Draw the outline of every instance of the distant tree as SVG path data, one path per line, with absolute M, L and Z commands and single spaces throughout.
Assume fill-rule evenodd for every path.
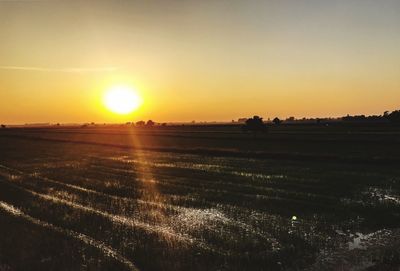
M 155 125 L 155 122 L 151 120 L 148 120 L 146 124 L 146 126 L 151 127 Z
M 356 115 L 352 116 L 348 115 L 344 117 L 342 117 L 343 122 L 344 121 L 351 122 L 363 122 L 367 121 L 372 118 L 371 117 L 367 117 L 364 115 Z
M 142 120 L 137 122 L 136 121 L 136 126 L 144 126 L 145 124 L 146 123 Z
M 394 111 L 387 115 L 386 118 L 390 121 L 396 123 L 400 123 L 400 110 L 395 110 L 397 111 Z
M 167 123 L 162 123 L 161 126 L 165 127 L 166 125 L 167 127 Z
M 266 132 L 267 130 L 267 125 L 264 123 L 262 118 L 258 116 L 254 116 L 253 118 L 250 118 L 245 121 L 245 125 L 242 128 L 243 131 L 260 132 Z
M 3 129 L 7 127 L 5 126 L 7 125 L 1 124 L 1 128 L 3 128 Z
M 277 117 L 276 117 L 271 121 L 276 125 L 278 125 L 282 123 L 282 121 Z

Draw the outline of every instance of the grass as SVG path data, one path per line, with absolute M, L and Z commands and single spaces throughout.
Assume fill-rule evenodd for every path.
M 218 127 L 166 127 L 150 129 L 119 127 L 32 129 L 7 129 L 0 131 L 0 231 L 0 270 L 259 270 L 350 270 L 354 268 L 373 270 L 395 270 L 400 267 L 399 245 L 400 197 L 399 169 L 396 164 L 399 152 L 398 127 L 378 127 L 352 126 L 318 127 L 283 126 L 272 129 L 268 135 L 254 137 L 237 131 L 235 127 Z M 353 250 L 348 247 L 362 234 L 368 235 Z

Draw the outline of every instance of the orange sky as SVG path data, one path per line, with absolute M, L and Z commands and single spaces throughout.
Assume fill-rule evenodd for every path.
M 144 4 L 140 2 L 89 1 L 0 1 L 0 122 L 9 124 L 39 122 L 115 122 L 148 119 L 159 121 L 207 121 L 216 120 L 227 121 L 256 114 L 266 117 L 339 116 L 349 114 L 381 114 L 386 110 L 394 110 L 400 107 L 400 2 L 392 0 L 317 1 L 313 0 L 231 1 L 148 1 Z M 102 96 L 107 89 L 120 84 L 131 86 L 139 91 L 144 101 L 142 107 L 131 115 L 121 116 L 108 112 L 102 104 Z

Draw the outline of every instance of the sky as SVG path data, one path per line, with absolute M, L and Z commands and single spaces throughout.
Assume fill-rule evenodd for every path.
M 400 108 L 400 0 L 257 0 L 165 1 L 70 1 L 0 0 L 0 122 L 10 124 L 49 122 L 53 123 L 110 122 L 135 121 L 142 119 L 152 119 L 156 121 L 224 121 L 256 115 L 267 117 L 321 117 L 354 114 L 379 114 Z M 143 105 L 132 114 L 122 116 L 109 112 L 104 106 L 102 100 L 105 92 L 116 85 L 125 85 L 135 89 L 142 97 Z

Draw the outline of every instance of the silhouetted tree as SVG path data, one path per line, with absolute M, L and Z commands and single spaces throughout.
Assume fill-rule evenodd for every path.
M 144 126 L 145 124 L 146 123 L 142 120 L 137 122 L 136 121 L 136 126 Z
M 362 115 L 358 115 L 352 116 L 348 115 L 344 117 L 342 117 L 342 120 L 346 122 L 366 122 L 371 121 L 375 122 L 385 120 L 389 120 L 389 118 L 390 114 L 386 111 L 387 112 L 384 112 L 383 116 L 374 115 L 368 116 Z
M 282 121 L 277 117 L 276 117 L 271 121 L 276 125 L 282 124 L 281 123 Z
M 394 111 L 387 115 L 386 118 L 390 121 L 396 123 L 400 123 L 400 110 L 395 110 L 397 111 Z
M 7 127 L 5 126 L 7 125 L 1 124 L 1 128 L 3 128 L 3 129 Z
M 155 122 L 151 120 L 148 120 L 146 124 L 146 126 L 151 127 L 155 125 Z
M 258 116 L 254 116 L 253 118 L 250 118 L 246 120 L 245 124 L 242 128 L 243 131 L 262 132 L 266 132 L 267 130 L 267 125 L 264 123 L 262 118 Z
M 353 116 L 347 115 L 347 116 L 342 118 L 343 121 L 351 121 L 356 122 L 363 121 L 367 120 L 367 117 L 364 115 L 357 115 Z

